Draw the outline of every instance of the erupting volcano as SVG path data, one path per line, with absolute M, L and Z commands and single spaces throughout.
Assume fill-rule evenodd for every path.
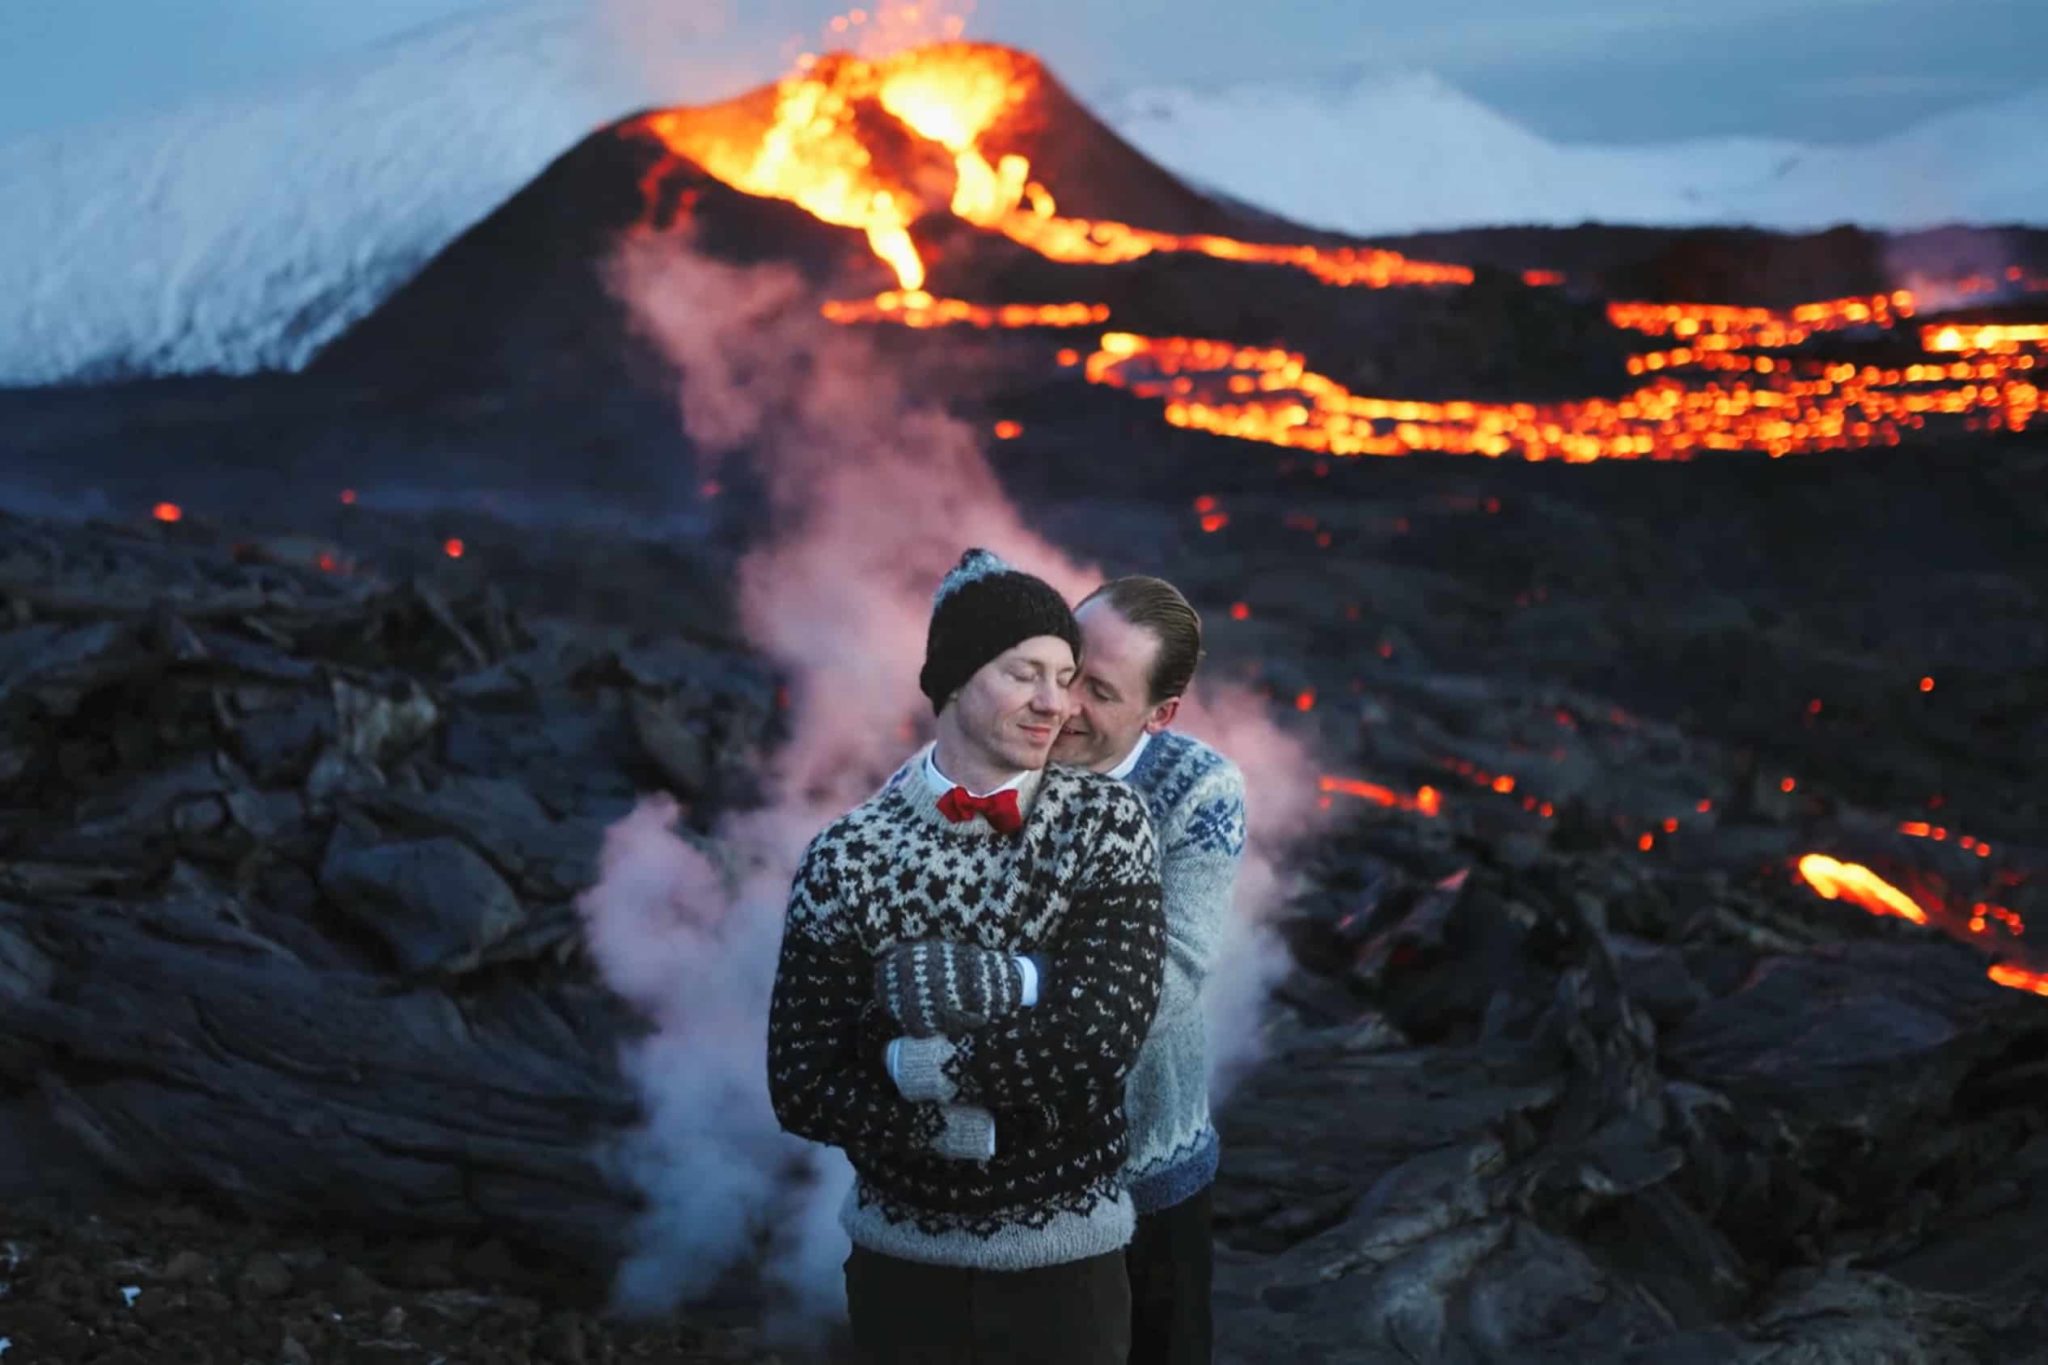
M 720 105 L 655 112 L 621 127 L 744 192 L 794 202 L 824 222 L 859 230 L 898 285 L 870 300 L 828 302 L 824 314 L 836 323 L 1021 329 L 1098 327 L 1118 320 L 1110 302 L 1075 297 L 1048 303 L 937 297 L 926 286 L 949 252 L 964 257 L 948 274 L 973 282 L 978 234 L 998 236 L 1060 266 L 1115 266 L 1166 253 L 1296 272 L 1333 289 L 1454 288 L 1473 284 L 1474 270 L 1351 242 L 1286 240 L 1285 224 L 1230 225 L 1228 215 L 1149 166 L 1072 101 L 1032 56 L 1002 47 L 953 41 L 870 58 L 843 53 L 808 59 L 777 85 Z M 1780 309 L 1685 303 L 1611 302 L 1606 319 L 1617 332 L 1653 345 L 1631 348 L 1626 373 L 1647 382 L 1621 395 L 1562 402 L 1429 401 L 1361 394 L 1283 345 L 1105 330 L 1080 370 L 1087 380 L 1158 402 L 1171 425 L 1334 456 L 1401 455 L 1428 451 L 1544 459 L 1684 459 L 1706 451 L 1761 451 L 1779 455 L 1891 445 L 1934 418 L 1957 418 L 1966 430 L 2025 430 L 2041 407 L 2036 368 L 2048 351 L 2048 324 L 1950 323 L 1923 327 L 1915 345 L 1898 325 L 1916 314 L 1914 294 L 1904 290 Z M 1883 364 L 1845 359 L 1822 343 L 1832 337 L 1887 348 Z M 1520 273 L 1524 288 L 1571 287 L 1565 275 L 1533 267 Z M 1973 276 L 1945 293 L 1979 298 L 2002 282 Z M 669 162 L 649 172 L 650 216 Z M 2013 267 L 2002 284 L 2019 288 L 2032 280 Z M 965 234 L 938 229 L 945 217 L 974 230 Z

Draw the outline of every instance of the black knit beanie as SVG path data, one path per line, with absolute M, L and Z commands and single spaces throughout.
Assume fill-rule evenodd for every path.
M 1082 651 L 1079 630 L 1069 606 L 1055 589 L 1035 576 L 1016 570 L 988 551 L 976 548 L 968 550 L 937 587 L 928 631 L 926 655 L 919 681 L 935 712 L 984 665 L 1012 647 L 1037 636 L 1053 636 L 1068 642 L 1077 662 Z

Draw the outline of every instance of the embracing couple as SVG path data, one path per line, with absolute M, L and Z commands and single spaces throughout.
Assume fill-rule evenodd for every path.
M 874 796 L 826 828 L 807 848 L 791 892 L 769 1024 L 769 1083 L 778 1119 L 789 1132 L 845 1150 L 859 1178 L 841 1217 L 854 1247 L 844 1270 L 853 1338 L 862 1359 L 879 1362 L 1044 1362 L 1048 1365 L 1209 1360 L 1210 1194 L 1219 1148 L 1209 1113 L 1201 987 L 1224 927 L 1245 831 L 1242 775 L 1214 749 L 1169 729 L 1201 654 L 1200 618 L 1172 585 L 1142 576 L 1108 582 L 1072 609 L 1049 584 L 971 549 L 936 592 L 919 686 L 937 711 L 936 737 Z

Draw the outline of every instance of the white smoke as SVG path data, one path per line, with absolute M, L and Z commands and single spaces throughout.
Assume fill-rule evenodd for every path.
M 617 1291 L 622 1305 L 649 1311 L 702 1292 L 726 1270 L 765 1247 L 767 1273 L 802 1319 L 843 1310 L 840 1268 L 848 1246 L 835 1218 L 851 1177 L 842 1155 L 779 1134 L 764 1085 L 766 1019 L 787 888 L 804 845 L 826 823 L 873 792 L 929 727 L 930 709 L 916 688 L 932 589 L 966 546 L 983 545 L 1077 598 L 1100 580 L 1028 529 L 997 483 L 974 429 L 917 398 L 863 337 L 824 322 L 800 277 L 780 266 L 737 268 L 702 259 L 673 238 L 629 243 L 617 259 L 613 283 L 640 328 L 676 366 L 683 428 L 705 457 L 753 460 L 770 495 L 770 533 L 740 565 L 739 598 L 747 634 L 790 675 L 791 739 L 769 762 L 770 806 L 726 821 L 715 839 L 725 871 L 672 833 L 673 803 L 647 801 L 608 836 L 598 885 L 581 900 L 600 970 L 656 1027 L 625 1060 L 646 1101 L 647 1122 L 626 1155 L 650 1205 Z M 1261 922 L 1285 886 L 1276 833 L 1299 834 L 1313 808 L 1314 768 L 1248 696 L 1231 695 L 1204 707 L 1197 724 L 1245 767 L 1251 793 L 1253 842 L 1241 886 L 1239 923 L 1216 976 L 1212 1012 L 1232 1021 L 1218 1040 L 1255 1039 L 1255 1012 L 1278 959 Z

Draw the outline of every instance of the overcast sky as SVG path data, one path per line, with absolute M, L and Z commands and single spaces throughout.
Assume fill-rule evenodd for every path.
M 2048 0 L 982 0 L 968 33 L 1030 46 L 1084 96 L 1152 83 L 1209 85 L 1387 69 L 1430 69 L 1548 137 L 1580 141 L 1643 141 L 1738 133 L 1843 141 L 1881 135 L 1939 110 L 2013 93 L 2044 80 L 2040 54 L 2048 49 Z M 510 0 L 0 0 L 0 137 L 110 115 L 131 115 L 194 95 L 285 79 L 421 24 Z M 813 0 L 588 0 L 661 14 L 667 6 L 701 32 L 709 24 L 723 70 L 772 73 L 791 39 L 811 36 L 843 5 Z

